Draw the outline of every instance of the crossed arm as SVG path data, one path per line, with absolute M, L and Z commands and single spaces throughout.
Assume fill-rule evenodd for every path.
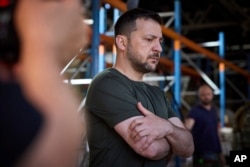
M 167 120 L 161 118 L 155 115 L 146 109 L 138 102 L 137 106 L 144 116 L 133 117 L 122 122 L 116 125 L 115 129 L 132 148 L 136 152 L 141 155 L 149 159 L 155 160 L 164 158 L 170 156 L 172 152 L 177 155 L 184 157 L 188 157 L 192 155 L 194 148 L 193 143 L 192 136 L 188 130 L 184 126 L 180 120 L 176 117 L 171 118 Z
M 139 140 L 134 140 L 137 139 L 130 136 L 131 132 L 130 128 L 129 130 L 129 125 L 134 121 L 138 119 L 143 118 L 142 116 L 137 116 L 139 117 L 133 117 L 126 120 L 120 123 L 115 126 L 115 129 L 132 148 L 134 151 L 142 156 L 146 157 L 146 158 L 154 160 L 161 159 L 167 156 L 170 150 L 170 148 L 166 138 L 162 138 L 158 139 L 153 142 L 149 144 L 148 141 L 148 137 L 146 136 L 141 137 Z

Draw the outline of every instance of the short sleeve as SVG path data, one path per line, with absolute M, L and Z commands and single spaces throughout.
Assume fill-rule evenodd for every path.
M 131 117 L 141 115 L 136 106 L 137 101 L 133 93 L 133 92 L 127 83 L 122 82 L 122 80 L 119 80 L 115 78 L 110 77 L 106 77 L 105 79 L 100 80 L 96 83 L 93 83 L 90 88 L 88 92 L 88 95 L 86 101 L 86 109 L 91 113 L 105 121 L 105 123 L 109 125 L 107 126 L 113 127 L 118 123 L 127 119 Z

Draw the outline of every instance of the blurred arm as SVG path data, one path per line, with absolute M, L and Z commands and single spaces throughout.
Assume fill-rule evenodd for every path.
M 192 130 L 193 126 L 194 126 L 195 120 L 192 118 L 186 118 L 185 121 L 185 125 L 188 130 Z
M 60 0 L 55 1 L 27 0 L 20 0 L 16 12 L 16 20 L 17 29 L 21 39 L 21 59 L 16 69 L 16 74 L 27 98 L 41 113 L 45 117 L 44 125 L 39 134 L 17 165 L 20 167 L 53 167 L 57 166 L 64 167 L 69 167 L 74 166 L 78 151 L 81 142 L 81 138 L 85 130 L 80 119 L 80 115 L 76 111 L 80 103 L 78 98 L 70 87 L 62 82 L 63 78 L 59 75 L 62 67 L 84 44 L 84 28 L 82 22 L 80 0 Z

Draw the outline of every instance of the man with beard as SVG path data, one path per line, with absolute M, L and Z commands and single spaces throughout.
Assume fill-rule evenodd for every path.
M 199 88 L 197 94 L 199 99 L 199 103 L 193 107 L 190 111 L 188 118 L 185 120 L 185 124 L 188 129 L 190 129 L 193 135 L 195 150 L 193 156 L 193 167 L 205 167 L 207 166 L 212 167 L 217 167 L 221 166 L 225 162 L 221 147 L 219 136 L 219 122 L 218 113 L 216 109 L 213 105 L 213 90 L 206 84 L 202 84 Z
M 90 167 L 119 167 L 155 167 L 165 167 L 168 159 L 174 154 L 185 157 L 191 156 L 194 148 L 192 136 L 170 106 L 169 102 L 166 100 L 164 92 L 157 87 L 148 85 L 142 81 L 144 74 L 155 70 L 160 58 L 162 38 L 161 23 L 161 19 L 159 15 L 153 12 L 137 8 L 128 11 L 121 15 L 117 21 L 115 27 L 115 41 L 117 52 L 117 60 L 113 67 L 105 70 L 96 76 L 89 87 L 85 107 L 87 122 L 87 134 L 90 151 Z

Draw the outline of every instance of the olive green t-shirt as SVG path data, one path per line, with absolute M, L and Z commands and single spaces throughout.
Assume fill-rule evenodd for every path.
M 162 167 L 166 167 L 165 159 L 159 160 L 150 160 L 141 156 L 136 153 L 132 149 L 113 128 L 116 124 L 131 117 L 142 115 L 136 106 L 137 102 L 141 102 L 144 107 L 160 117 L 167 119 L 171 117 L 176 117 L 176 115 L 170 106 L 168 101 L 166 99 L 164 92 L 157 87 L 149 85 L 143 82 L 139 82 L 133 81 L 128 78 L 115 69 L 113 68 L 109 68 L 98 74 L 93 80 L 89 87 L 86 99 L 85 107 L 87 127 L 87 135 L 90 152 L 90 167 Z

